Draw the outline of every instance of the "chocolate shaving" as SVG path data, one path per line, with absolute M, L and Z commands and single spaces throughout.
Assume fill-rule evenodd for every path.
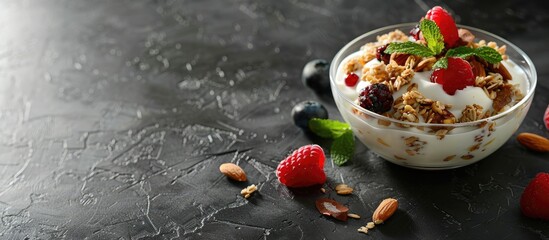
M 348 208 L 336 201 L 332 199 L 325 198 L 321 198 L 317 200 L 316 201 L 316 206 L 319 212 L 323 214 L 324 215 L 331 216 L 339 220 L 343 221 L 347 221 L 348 216 L 347 214 L 349 210 Z

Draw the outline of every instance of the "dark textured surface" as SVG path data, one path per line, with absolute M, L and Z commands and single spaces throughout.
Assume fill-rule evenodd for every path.
M 320 100 L 328 107 L 331 118 L 341 119 L 330 96 L 320 97 L 303 87 L 300 78 L 302 67 L 307 61 L 317 58 L 331 59 L 346 42 L 369 30 L 389 24 L 415 21 L 434 5 L 445 6 L 456 15 L 459 23 L 485 29 L 507 38 L 528 53 L 538 69 L 538 86 L 532 107 L 519 132 L 526 131 L 549 136 L 540 119 L 549 101 L 548 12 L 545 1 L 452 1 L 446 4 L 438 1 L 248 1 L 111 1 L 59 0 L 33 1 L 5 0 L 0 5 L 0 239 L 260 239 L 549 239 L 549 223 L 522 217 L 519 208 L 519 198 L 528 181 L 539 171 L 549 172 L 549 155 L 533 153 L 520 146 L 513 137 L 497 152 L 476 164 L 453 170 L 429 172 L 399 167 L 377 157 L 364 146 L 358 145 L 354 161 L 342 168 L 327 164 L 328 194 L 290 191 L 278 183 L 274 171 L 279 161 L 297 147 L 314 142 L 329 148 L 329 142 L 310 137 L 293 125 L 290 113 L 293 105 L 304 100 Z M 389 195 L 400 200 L 400 207 L 393 219 L 365 235 L 355 231 L 367 222 L 378 202 Z M 333 197 L 364 218 L 344 223 L 321 216 L 314 207 L 314 200 L 322 196 Z M 248 183 L 239 184 L 229 181 L 217 171 L 222 162 L 236 162 L 248 173 Z M 338 196 L 330 188 L 343 181 L 356 189 L 352 196 Z M 246 201 L 239 195 L 240 189 L 252 183 L 259 184 L 259 192 Z

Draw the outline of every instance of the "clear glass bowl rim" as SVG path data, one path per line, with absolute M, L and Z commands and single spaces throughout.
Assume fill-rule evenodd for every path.
M 336 61 L 344 59 L 343 53 L 358 42 L 363 40 L 364 38 L 394 29 L 411 28 L 417 25 L 417 22 L 410 22 L 408 23 L 404 23 L 391 25 L 376 29 L 370 31 L 357 37 L 352 40 L 339 50 L 332 60 L 329 73 L 332 91 L 338 95 L 333 97 L 341 97 L 359 111 L 369 116 L 394 123 L 407 125 L 413 127 L 467 127 L 474 126 L 486 122 L 494 121 L 503 117 L 513 112 L 518 108 L 526 103 L 534 94 L 537 81 L 537 73 L 534 64 L 527 54 L 515 45 L 499 36 L 477 28 L 459 24 L 457 25 L 458 27 L 477 32 L 487 35 L 497 40 L 506 45 L 508 49 L 511 48 L 522 56 L 530 69 L 530 78 L 527 77 L 527 80 L 530 84 L 526 95 L 516 104 L 502 113 L 482 119 L 470 122 L 449 124 L 419 123 L 413 123 L 399 120 L 381 115 L 362 108 L 358 105 L 352 99 L 348 99 L 337 87 L 335 80 L 338 68 L 340 63 L 334 64 Z M 528 69 L 524 69 L 527 75 Z

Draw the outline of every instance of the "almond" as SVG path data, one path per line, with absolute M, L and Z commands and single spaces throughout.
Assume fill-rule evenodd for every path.
M 374 223 L 377 224 L 381 224 L 394 214 L 398 207 L 398 201 L 395 199 L 391 198 L 387 198 L 382 201 L 373 214 L 372 218 Z
M 496 96 L 493 100 L 492 106 L 494 110 L 498 112 L 502 110 L 505 106 L 511 102 L 513 97 L 514 92 L 511 84 L 506 84 L 502 86 L 501 86 L 499 91 L 496 92 Z
M 390 60 L 394 60 L 398 65 L 403 66 L 404 66 L 407 60 L 410 55 L 408 54 L 393 53 L 390 57 Z
M 235 164 L 231 163 L 222 163 L 219 168 L 220 172 L 227 176 L 229 178 L 233 180 L 242 182 L 247 180 L 247 179 L 246 175 L 242 168 Z
M 477 77 L 485 77 L 486 75 L 485 69 L 483 64 L 473 59 L 470 63 L 472 67 L 473 74 Z
M 512 80 L 512 76 L 503 64 L 499 63 L 500 64 L 496 64 L 496 66 L 494 68 L 495 72 L 500 73 L 505 81 L 510 80 Z
M 518 142 L 522 144 L 525 147 L 531 150 L 539 152 L 549 152 L 549 139 L 546 138 L 536 134 L 530 133 L 520 133 L 517 137 Z

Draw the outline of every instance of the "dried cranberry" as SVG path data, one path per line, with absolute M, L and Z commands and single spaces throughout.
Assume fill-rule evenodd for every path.
M 358 75 L 354 73 L 351 73 L 347 75 L 344 81 L 345 81 L 346 86 L 350 87 L 354 87 L 357 83 L 359 79 L 359 77 Z
M 392 107 L 394 99 L 393 98 L 392 93 L 386 85 L 381 83 L 377 83 L 370 85 L 363 89 L 360 93 L 358 98 L 360 106 L 368 110 L 375 112 L 379 114 L 389 111 Z

